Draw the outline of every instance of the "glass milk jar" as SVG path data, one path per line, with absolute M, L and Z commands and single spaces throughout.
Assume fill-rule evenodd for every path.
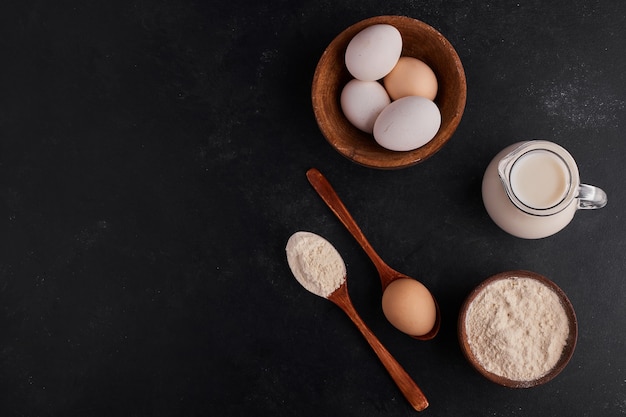
M 607 202 L 606 193 L 600 188 L 580 183 L 579 172 L 575 160 L 564 148 L 552 142 L 540 140 L 534 140 L 511 144 L 495 156 L 488 166 L 483 177 L 482 190 L 483 201 L 488 214 L 497 225 L 505 231 L 520 238 L 537 239 L 553 235 L 569 224 L 578 209 L 594 209 L 604 207 Z

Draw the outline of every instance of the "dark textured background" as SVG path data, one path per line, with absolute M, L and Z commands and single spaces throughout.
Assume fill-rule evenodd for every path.
M 347 263 L 351 297 L 363 318 L 427 394 L 431 404 L 424 416 L 617 416 L 626 415 L 626 229 L 624 187 L 626 68 L 626 4 L 622 1 L 410 1 L 402 0 L 192 1 L 7 0 L 0 7 L 0 416 L 403 416 L 415 415 L 357 330 L 336 306 L 305 291 L 291 275 L 284 254 L 285 242 L 294 231 L 309 230 L 327 237 L 339 250 Z M 320 134 L 312 113 L 309 92 L 315 65 L 327 44 L 344 28 L 364 18 L 383 14 L 409 15 L 436 27 L 457 49 L 467 74 L 468 96 L 465 114 L 453 139 L 436 155 L 418 166 L 389 173 L 356 166 L 334 151 Z M 580 333 L 574 359 L 556 380 L 531 390 L 511 390 L 489 383 L 472 370 L 462 356 L 455 335 L 459 305 L 474 286 L 494 273 L 519 267 L 551 277 L 569 295 L 578 315 Z M 566 230 L 545 240 L 525 241 L 506 235 L 490 221 L 481 203 L 480 184 L 485 166 L 500 149 L 513 142 L 536 137 L 560 143 L 577 158 L 583 181 L 606 189 L 610 205 L 596 212 L 580 212 Z M 436 340 L 421 343 L 399 333 L 386 322 L 380 308 L 380 285 L 373 265 L 307 183 L 304 171 L 314 165 L 328 177 L 380 255 L 392 266 L 423 281 L 437 297 L 443 312 L 443 326 Z

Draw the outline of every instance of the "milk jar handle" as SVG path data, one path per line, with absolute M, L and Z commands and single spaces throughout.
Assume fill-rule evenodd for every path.
M 608 201 L 607 194 L 601 189 L 597 187 L 585 184 L 580 184 L 579 188 L 578 201 L 578 209 L 597 209 L 606 206 Z

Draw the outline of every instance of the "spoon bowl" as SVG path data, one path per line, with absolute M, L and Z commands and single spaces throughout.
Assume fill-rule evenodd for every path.
M 373 248 L 345 206 L 332 186 L 319 170 L 312 168 L 307 171 L 306 175 L 308 180 L 312 186 L 331 210 L 339 219 L 361 246 L 375 266 L 380 277 L 383 293 L 390 283 L 398 279 L 414 279 L 397 271 L 386 264 Z M 441 316 L 438 304 L 433 296 L 435 308 L 435 321 L 433 327 L 428 333 L 421 335 L 409 335 L 417 340 L 428 340 L 432 339 L 437 335 L 440 328 Z

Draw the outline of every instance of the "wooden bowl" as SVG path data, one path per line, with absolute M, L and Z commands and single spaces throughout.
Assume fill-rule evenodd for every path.
M 437 152 L 451 137 L 460 122 L 466 104 L 466 80 L 464 70 L 458 55 L 450 43 L 440 33 L 430 26 L 413 18 L 401 16 L 377 16 L 356 23 L 339 34 L 330 44 L 324 52 L 316 67 L 312 85 L 312 101 L 314 113 L 319 127 L 326 139 L 338 152 L 354 162 L 368 167 L 382 169 L 396 169 L 411 166 L 423 161 Z M 422 147 L 411 151 L 390 151 L 378 145 L 372 136 L 354 127 L 343 115 L 340 104 L 341 90 L 352 77 L 345 66 L 345 53 L 348 43 L 359 32 L 370 25 L 382 23 L 392 25 L 400 31 L 403 41 L 402 55 L 417 58 L 429 65 L 438 78 L 438 93 L 434 101 L 438 105 L 442 118 L 441 126 L 435 137 Z
M 546 383 L 558 375 L 565 367 L 573 355 L 577 339 L 578 331 L 577 319 L 572 305 L 566 295 L 554 282 L 539 274 L 528 271 L 517 270 L 504 272 L 493 276 L 487 279 L 480 284 L 468 295 L 461 308 L 458 320 L 458 337 L 462 352 L 473 368 L 490 381 L 509 388 L 531 388 Z M 545 285 L 557 295 L 568 319 L 569 329 L 569 334 L 560 357 L 554 367 L 545 375 L 537 379 L 529 381 L 522 381 L 512 380 L 488 371 L 481 365 L 472 351 L 468 339 L 466 327 L 467 312 L 470 305 L 479 294 L 495 281 L 509 279 L 514 277 L 534 279 Z

